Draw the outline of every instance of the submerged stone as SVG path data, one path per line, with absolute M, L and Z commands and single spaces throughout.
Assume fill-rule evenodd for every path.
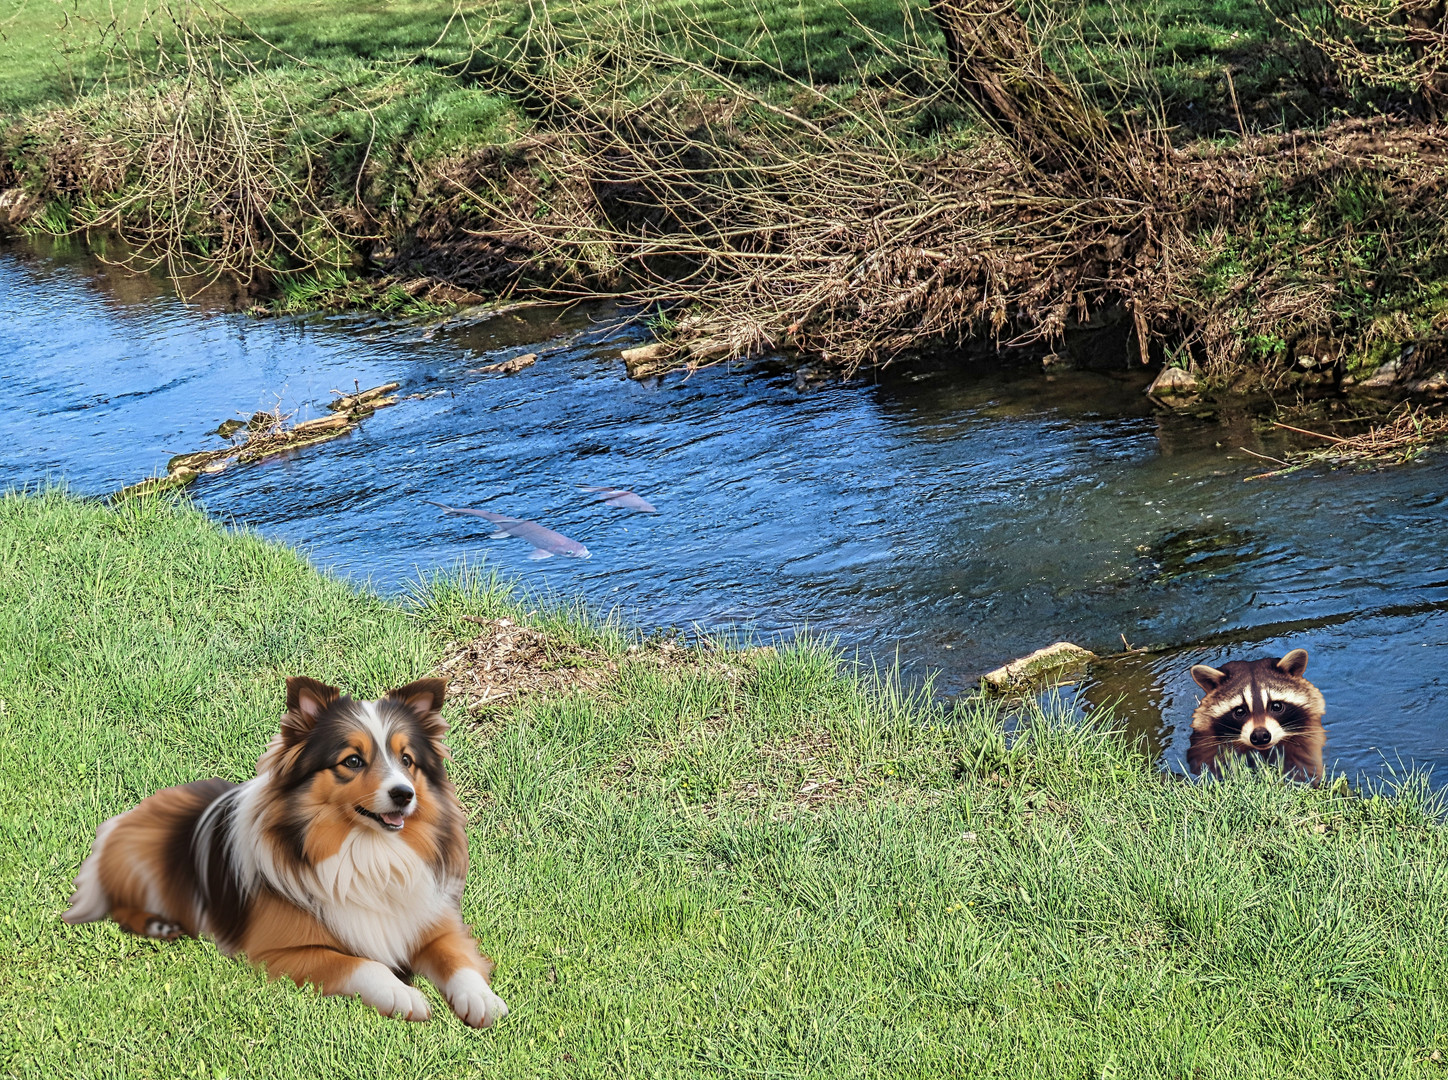
M 1096 658 L 1094 653 L 1072 643 L 1061 641 L 1037 650 L 982 676 L 982 682 L 998 692 L 1040 689 L 1061 683 L 1082 672 L 1087 664 Z
M 526 353 L 509 360 L 484 366 L 473 370 L 469 373 L 489 373 L 512 374 L 531 366 L 537 361 L 538 357 L 536 353 Z

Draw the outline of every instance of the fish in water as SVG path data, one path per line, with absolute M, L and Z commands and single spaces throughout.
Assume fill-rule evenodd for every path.
M 525 540 L 536 549 L 528 557 L 533 560 L 544 559 L 557 555 L 575 558 L 588 558 L 591 554 L 583 544 L 532 521 L 475 508 L 456 508 L 431 500 L 424 501 L 440 508 L 447 513 L 477 516 L 494 524 L 497 528 L 489 537 L 495 539 L 513 537 Z
M 580 491 L 595 493 L 604 505 L 636 510 L 645 513 L 658 513 L 657 508 L 634 492 L 605 486 L 579 485 Z
M 1303 677 L 1309 655 L 1304 649 L 1294 649 L 1281 658 L 1226 662 L 1220 669 L 1205 665 L 1192 666 L 1191 675 L 1206 694 L 1193 715 L 1188 760 L 1194 774 L 1207 769 L 1219 776 L 1226 761 L 1232 757 L 1271 762 L 1284 769 L 1290 777 L 1318 784 L 1324 776 L 1323 752 L 1327 735 L 1321 721 L 1325 713 L 1324 699 L 1316 687 Z

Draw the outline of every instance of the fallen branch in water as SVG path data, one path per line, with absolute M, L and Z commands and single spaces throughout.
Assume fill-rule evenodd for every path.
M 358 391 L 351 395 L 346 395 L 334 389 L 332 392 L 341 396 L 328 404 L 328 409 L 334 412 L 351 412 L 363 407 L 374 408 L 395 404 L 395 399 L 386 396 L 399 388 L 400 382 L 391 382 L 363 391 Z
M 1291 467 L 1291 462 L 1267 455 L 1255 452 L 1245 447 L 1239 447 L 1239 450 L 1259 459 L 1286 467 Z
M 233 461 L 249 464 L 339 437 L 348 433 L 379 407 L 395 404 L 395 399 L 383 396 L 400 385 L 394 382 L 340 399 L 329 404 L 334 414 L 300 422 L 288 427 L 286 422 L 290 417 L 282 414 L 279 407 L 275 411 L 254 413 L 238 431 L 245 431 L 245 437 L 228 447 L 175 455 L 168 461 L 166 473 L 119 489 L 110 498 L 118 500 L 153 494 L 185 486 L 201 475 L 223 472 Z
M 1344 443 L 1350 440 L 1344 438 L 1300 428 L 1279 422 L 1274 421 L 1274 426 L 1286 430 L 1296 433 L 1310 436 L 1338 443 Z
M 1316 450 L 1289 452 L 1290 462 L 1283 462 L 1285 468 L 1244 478 L 1249 481 L 1277 477 L 1318 463 L 1336 467 L 1347 465 L 1386 465 L 1403 464 L 1415 459 L 1434 444 L 1448 442 L 1448 412 L 1434 412 L 1425 406 L 1406 406 L 1394 411 L 1385 421 L 1356 436 L 1346 438 L 1275 423 L 1276 427 L 1330 441 L 1333 446 Z

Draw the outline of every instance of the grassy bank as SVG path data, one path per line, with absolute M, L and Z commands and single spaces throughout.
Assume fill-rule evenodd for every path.
M 317 574 L 292 552 L 152 501 L 108 509 L 49 494 L 0 500 L 0 756 L 3 922 L 0 1073 L 21 1076 L 1167 1076 L 1410 1076 L 1434 1071 L 1448 1047 L 1448 836 L 1415 797 L 1362 799 L 1247 780 L 1203 786 L 1169 783 L 1117 739 L 1040 716 L 1008 741 L 998 718 L 973 707 L 947 713 L 850 672 L 815 646 L 747 654 L 672 650 L 572 615 L 530 613 L 488 578 L 436 582 L 393 604 Z M 429 1026 L 387 1022 L 360 1005 L 274 984 L 201 942 L 156 943 L 127 937 L 108 924 L 68 928 L 57 919 L 97 823 L 157 787 L 202 776 L 247 777 L 280 712 L 282 677 L 304 671 L 369 694 L 446 664 L 458 687 L 477 686 L 467 667 L 508 633 L 534 636 L 533 666 L 493 667 L 543 691 L 468 714 L 465 691 L 449 707 L 455 778 L 469 813 L 472 866 L 463 911 L 499 964 L 496 985 L 514 1011 L 495 1032 L 473 1033 L 442 1012 Z
M 0 20 L 0 110 L 6 114 L 0 181 L 32 195 L 14 219 L 27 229 L 119 231 L 176 270 L 237 274 L 277 308 L 358 303 L 414 312 L 524 289 L 556 296 L 618 292 L 669 309 L 667 365 L 788 348 L 848 368 L 971 339 L 1053 344 L 1065 329 L 1129 314 L 1144 357 L 1194 367 L 1211 383 L 1243 387 L 1362 378 L 1402 355 L 1401 384 L 1433 377 L 1448 359 L 1448 176 L 1439 129 L 1424 124 L 1411 82 L 1361 74 L 1333 43 L 1351 38 L 1374 72 L 1409 64 L 1401 40 L 1341 18 L 1343 7 L 1284 0 L 1149 0 L 1145 4 L 1021 2 L 1023 21 L 1002 31 L 1021 53 L 970 61 L 1037 72 L 1008 84 L 1029 124 L 985 122 L 966 89 L 978 75 L 955 69 L 934 7 L 923 0 L 680 0 L 664 5 L 602 0 L 531 6 L 508 3 L 351 5 L 169 0 L 154 6 L 17 0 Z M 988 21 L 980 0 L 952 0 L 967 28 Z

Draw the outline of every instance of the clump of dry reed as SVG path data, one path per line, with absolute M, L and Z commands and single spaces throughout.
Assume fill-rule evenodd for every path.
M 1448 440 L 1448 413 L 1422 405 L 1405 403 L 1392 411 L 1384 420 L 1358 435 L 1343 437 L 1282 425 L 1278 426 L 1325 441 L 1331 445 L 1322 448 L 1299 452 L 1293 455 L 1297 463 L 1360 464 L 1400 464 L 1415 458 L 1432 445 Z

